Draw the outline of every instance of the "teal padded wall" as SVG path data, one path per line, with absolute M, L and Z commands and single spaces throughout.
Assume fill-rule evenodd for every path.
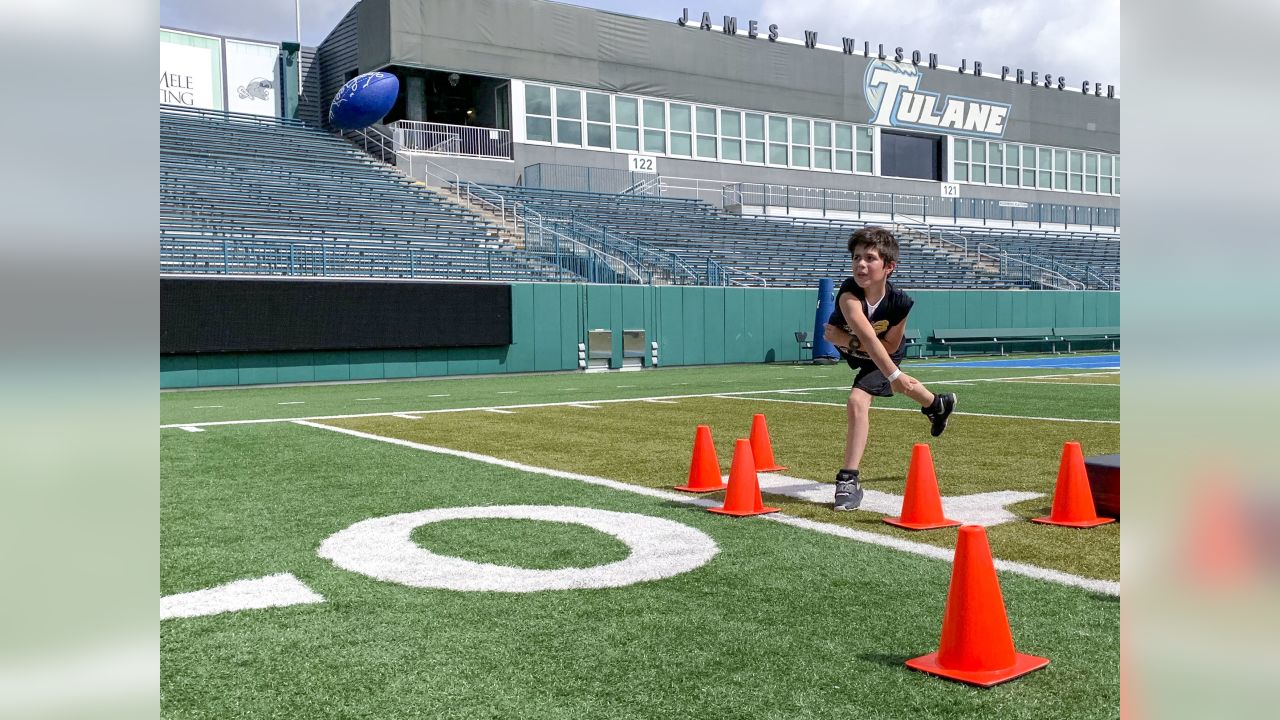
M 512 285 L 512 345 L 505 347 L 411 349 L 399 350 L 210 354 L 161 357 L 161 388 L 174 388 L 524 372 L 577 370 L 577 343 L 585 342 L 588 329 L 613 330 L 613 368 L 622 365 L 622 330 L 645 329 L 647 343 L 659 342 L 659 366 L 796 361 L 799 357 L 795 331 L 812 332 L 817 299 L 815 289 L 596 285 L 557 283 L 523 283 Z M 1076 291 L 911 290 L 916 302 L 907 323 L 926 337 L 935 329 L 977 327 L 1120 326 L 1119 292 Z

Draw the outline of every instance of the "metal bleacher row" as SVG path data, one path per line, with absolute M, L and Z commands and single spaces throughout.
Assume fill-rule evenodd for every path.
M 1092 289 L 1120 289 L 1120 241 L 1118 233 L 965 226 L 931 224 L 924 226 L 907 225 L 906 234 L 927 235 L 938 240 L 940 244 L 957 246 L 985 256 L 1003 256 L 1035 264 L 1055 271 Z
M 341 139 L 296 121 L 219 112 L 166 108 L 161 111 L 161 232 L 161 273 L 375 276 L 501 280 L 563 280 L 565 272 L 502 242 L 492 224 L 369 158 Z
M 511 205 L 534 209 L 552 230 L 564 229 L 554 251 L 523 241 L 491 220 L 485 211 L 445 197 L 365 154 L 343 139 L 294 120 L 167 107 L 161 110 L 161 273 L 397 277 L 513 281 L 670 282 L 811 287 L 820 279 L 848 275 L 847 239 L 854 230 L 872 221 L 747 215 L 725 212 L 700 200 L 633 194 L 541 189 L 509 185 L 484 185 Z M 1090 269 L 1082 282 L 1119 280 L 1119 241 L 1091 233 L 934 226 L 921 231 L 899 227 L 902 254 L 894 281 L 907 288 L 984 288 L 1043 287 L 1042 280 L 1014 273 L 989 257 L 994 252 Z M 620 272 L 608 253 L 654 263 L 642 274 Z M 660 258 L 675 258 L 693 268 L 709 268 L 698 276 L 663 271 Z
M 505 185 L 486 185 L 488 189 L 513 202 L 526 204 L 546 216 L 573 219 L 619 237 L 674 253 L 694 265 L 709 258 L 731 269 L 730 277 L 743 278 L 750 284 L 811 287 L 821 278 L 845 277 L 849 271 L 848 236 L 866 222 L 728 214 L 698 200 L 619 194 L 542 189 Z M 964 259 L 963 255 L 904 237 L 895 282 L 905 287 L 930 288 L 1000 288 L 1014 285 L 1001 280 L 998 275 Z

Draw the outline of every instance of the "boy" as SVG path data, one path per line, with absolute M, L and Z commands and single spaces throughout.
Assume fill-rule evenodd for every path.
M 841 351 L 849 366 L 857 372 L 847 405 L 848 423 L 843 469 L 836 474 L 835 510 L 853 510 L 860 506 L 864 493 L 859 483 L 859 465 L 866 446 L 869 426 L 869 411 L 873 397 L 891 397 L 896 389 L 921 405 L 921 410 L 931 422 L 931 435 L 937 437 L 945 430 L 949 416 L 957 406 L 955 394 L 936 395 L 897 367 L 906 353 L 902 343 L 906 319 L 914 301 L 909 295 L 893 286 L 888 280 L 899 259 L 899 246 L 892 234 L 884 228 L 871 226 L 854 231 L 847 243 L 852 259 L 853 276 L 844 280 L 837 294 L 835 307 L 823 335 Z

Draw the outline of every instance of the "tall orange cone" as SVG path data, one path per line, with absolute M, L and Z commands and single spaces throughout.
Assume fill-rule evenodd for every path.
M 709 508 L 710 512 L 734 516 L 746 516 L 777 512 L 779 508 L 764 506 L 756 472 L 750 444 L 747 439 L 737 439 L 724 503 L 722 507 Z
M 914 445 L 909 468 L 905 492 L 900 516 L 882 518 L 885 523 L 911 530 L 923 530 L 959 526 L 961 522 L 944 517 L 939 489 L 929 445 L 922 443 Z
M 1021 676 L 1049 665 L 1049 659 L 1016 652 L 1000 588 L 985 531 L 982 526 L 968 525 L 960 527 L 938 651 L 905 661 L 907 666 L 916 670 L 981 687 L 990 687 Z
M 750 443 L 753 456 L 755 460 L 755 472 L 779 472 L 787 468 L 777 465 L 775 460 L 764 414 L 754 414 L 750 436 Z
M 1113 522 L 1114 518 L 1105 518 L 1097 516 L 1087 476 L 1080 444 L 1076 442 L 1066 442 L 1063 447 L 1057 483 L 1051 513 L 1049 517 L 1033 518 L 1033 522 L 1077 528 L 1089 528 Z
M 675 490 L 697 493 L 704 493 L 724 490 L 727 486 L 721 480 L 720 469 L 709 427 L 705 425 L 697 425 L 695 440 L 687 484 L 683 486 L 675 486 Z

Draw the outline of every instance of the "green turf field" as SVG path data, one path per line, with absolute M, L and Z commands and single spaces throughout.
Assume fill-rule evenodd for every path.
M 876 512 L 835 513 L 825 504 L 768 493 L 786 517 L 731 519 L 653 490 L 684 483 L 696 424 L 711 425 L 722 470 L 728 471 L 734 437 L 746 437 L 753 412 L 767 414 L 776 456 L 789 477 L 830 484 L 841 459 L 849 371 L 842 366 L 763 365 L 162 393 L 162 596 L 192 592 L 239 580 L 290 572 L 324 601 L 162 621 L 162 707 L 165 717 L 452 718 L 1114 717 L 1118 714 L 1119 534 L 1116 524 L 1081 532 L 1026 522 L 1048 512 L 1063 441 L 1079 440 L 1087 454 L 1119 452 L 1119 374 L 1110 371 L 906 367 L 916 378 L 960 394 L 959 413 L 943 438 L 931 439 L 919 412 L 875 411 L 863 473 L 866 488 L 901 495 L 913 442 L 930 442 L 943 496 L 1014 490 L 1044 494 L 1006 507 L 1016 518 L 988 529 L 994 555 L 1023 569 L 999 575 L 1019 651 L 1050 657 L 1050 668 L 985 692 L 904 669 L 902 661 L 936 649 L 951 565 L 934 557 L 954 545 L 955 529 L 913 534 L 884 524 Z M 675 576 L 618 587 L 517 593 L 414 588 L 341 569 L 316 552 L 325 539 L 362 520 L 431 509 L 502 505 L 577 506 L 670 520 L 706 534 L 719 550 L 706 564 Z M 438 555 L 527 569 L 589 568 L 627 558 L 629 548 L 611 535 L 579 525 L 519 519 L 458 519 L 418 526 L 409 541 Z M 894 398 L 880 407 L 908 409 L 910 402 Z M 307 417 L 320 428 L 287 421 Z

